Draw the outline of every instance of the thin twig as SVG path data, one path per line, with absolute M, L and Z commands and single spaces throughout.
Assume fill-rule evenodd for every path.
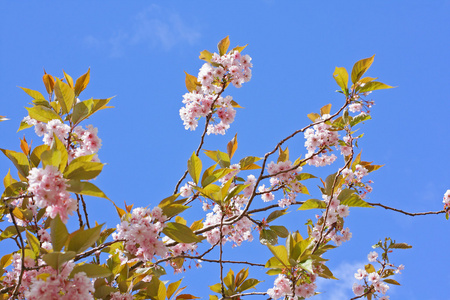
M 390 210 L 401 213 L 406 215 L 411 216 L 428 215 L 432 215 L 441 214 L 445 213 L 445 210 L 437 211 L 424 212 L 414 213 L 407 212 L 399 209 L 394 208 L 384 205 L 380 203 L 374 203 L 366 202 L 370 205 L 375 206 L 379 206 L 385 209 Z
M 87 210 L 86 204 L 84 200 L 83 195 L 80 195 L 81 201 L 83 205 L 84 215 L 85 213 L 86 224 L 88 228 L 91 228 L 89 222 Z
M 19 276 L 18 281 L 12 295 L 13 300 L 17 295 L 18 295 L 23 276 L 25 269 L 25 247 L 23 239 L 20 231 L 19 230 L 13 211 L 14 210 L 13 206 L 9 205 L 9 212 L 11 217 L 19 238 L 21 247 L 21 268 Z

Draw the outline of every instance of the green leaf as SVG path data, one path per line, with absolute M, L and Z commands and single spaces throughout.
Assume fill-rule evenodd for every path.
M 354 64 L 351 74 L 351 77 L 352 83 L 356 83 L 364 74 L 370 67 L 373 62 L 375 54 L 372 57 L 366 58 L 359 61 Z
M 283 226 L 282 226 L 273 225 L 269 227 L 269 228 L 276 233 L 279 237 L 284 238 L 288 237 L 289 235 L 289 231 Z
M 390 249 L 408 249 L 412 248 L 412 246 L 406 243 L 394 243 L 389 246 Z
M 211 286 L 209 286 L 209 287 L 212 291 L 217 293 L 221 293 L 221 285 L 222 284 L 219 283 L 215 284 Z
M 328 104 L 324 106 L 320 109 L 320 112 L 321 116 L 322 116 L 326 114 L 330 114 L 331 109 L 332 105 L 333 104 Z
M 363 207 L 372 208 L 374 207 L 368 204 L 368 203 L 361 199 L 359 195 L 355 194 L 354 194 L 345 200 L 341 201 L 341 202 L 342 205 L 346 205 L 350 207 Z
M 360 87 L 358 91 L 362 93 L 365 92 L 373 91 L 375 90 L 386 89 L 395 88 L 392 86 L 390 86 L 380 82 L 375 81 L 371 81 L 371 82 L 366 83 L 361 87 Z
M 266 245 L 276 245 L 278 242 L 278 238 L 277 233 L 271 230 L 262 229 L 260 232 L 260 237 L 259 239 L 261 244 Z
M 40 253 L 40 243 L 37 237 L 36 237 L 27 230 L 26 231 L 26 236 L 28 243 L 28 244 L 35 255 L 38 257 Z
M 167 292 L 167 299 L 170 299 L 175 292 L 178 288 L 180 285 L 182 281 L 182 279 L 179 280 L 175 282 L 173 282 L 168 285 Z
M 225 198 L 224 199 L 225 202 L 230 200 L 232 198 L 239 194 L 240 192 L 249 186 L 250 186 L 249 184 L 245 185 L 239 184 L 235 186 L 227 193 Z
M 75 95 L 73 89 L 67 84 L 58 79 L 56 79 L 56 83 L 54 87 L 54 89 L 56 97 L 56 101 L 58 101 L 62 108 L 62 110 L 64 114 L 68 114 L 71 110 L 75 99 Z
M 12 161 L 14 165 L 22 176 L 26 178 L 28 175 L 30 169 L 28 160 L 25 154 L 21 152 L 18 152 L 4 149 L 0 149 L 5 155 L 7 157 Z
M 111 96 L 111 98 L 103 99 L 91 99 L 79 102 L 75 104 L 73 111 L 72 117 L 72 121 L 75 125 L 79 123 L 93 114 L 97 111 L 107 108 L 111 108 L 111 106 L 106 106 L 112 98 Z
M 170 218 L 171 217 L 177 215 L 186 210 L 190 206 L 187 206 L 179 204 L 169 204 L 171 205 L 164 206 L 162 209 L 164 215 Z
M 332 273 L 329 269 L 325 264 L 321 264 L 320 266 L 322 270 L 322 271 L 319 275 L 319 276 L 327 279 L 331 279 L 338 280 Z
M 240 160 L 239 164 L 240 166 L 240 170 L 245 170 L 260 169 L 261 167 L 255 164 L 254 163 L 262 159 L 258 157 L 249 156 Z
M 16 227 L 13 225 L 7 227 L 1 232 L 0 236 L 0 240 L 3 240 L 14 236 L 18 234 Z M 24 227 L 20 226 L 18 226 L 19 232 L 23 232 L 25 229 Z
M 320 120 L 320 115 L 316 113 L 311 113 L 306 116 L 313 122 L 316 122 L 319 118 Z
M 42 122 L 47 123 L 52 120 L 55 119 L 62 121 L 61 117 L 52 109 L 39 105 L 40 106 L 28 107 L 26 108 L 28 112 L 30 117 L 38 121 Z
M 212 53 L 207 50 L 204 50 L 200 52 L 200 53 L 199 59 L 206 60 L 204 61 L 210 62 L 212 57 Z
M 317 177 L 311 174 L 307 173 L 302 173 L 300 174 L 299 174 L 296 176 L 297 180 L 301 180 L 300 181 L 308 179 L 317 178 Z
M 30 96 L 34 99 L 37 100 L 42 100 L 46 101 L 45 97 L 38 91 L 37 91 L 22 87 L 19 87 L 24 91 Z
M 237 46 L 232 49 L 232 51 L 238 51 L 240 53 L 246 48 L 248 44 L 247 44 L 243 46 Z
M 285 246 L 281 245 L 277 246 L 273 246 L 269 244 L 267 246 L 272 253 L 285 267 L 289 267 L 290 265 L 287 254 L 287 250 L 286 250 Z
M 200 82 L 198 82 L 197 77 L 196 77 L 185 72 L 186 76 L 185 79 L 185 83 L 186 87 L 189 92 L 192 92 L 196 90 L 198 86 L 201 86 Z
M 47 150 L 42 153 L 41 156 L 42 163 L 44 168 L 47 166 L 53 166 L 57 168 L 60 166 L 62 158 L 61 160 L 61 157 L 62 155 L 60 151 L 56 149 L 52 148 L 49 150 Z
M 92 264 L 86 263 L 87 264 L 78 265 L 74 267 L 69 277 L 72 278 L 75 274 L 80 272 L 84 272 L 88 278 L 102 278 L 107 277 L 113 274 L 110 269 L 107 268 L 96 264 Z
M 215 171 L 210 175 L 205 177 L 205 173 L 206 174 L 208 173 L 205 171 L 203 176 L 202 177 L 202 186 L 206 187 L 208 185 L 215 182 L 221 178 L 236 170 L 226 168 L 222 168 Z
M 396 280 L 392 279 L 384 279 L 386 280 L 382 280 L 387 283 L 396 285 L 400 285 Z
M 147 294 L 152 297 L 151 298 L 151 299 L 158 300 L 165 300 L 166 296 L 166 288 L 163 282 L 159 280 L 156 276 L 153 276 L 149 286 L 147 288 Z
M 267 223 L 269 223 L 283 215 L 287 214 L 287 209 L 282 209 L 284 210 L 277 210 L 270 213 L 266 220 Z
M 333 75 L 334 78 L 339 87 L 341 87 L 341 89 L 344 93 L 346 96 L 348 93 L 348 78 L 349 76 L 347 70 L 343 67 L 336 67 L 334 72 Z
M 365 268 L 366 272 L 370 274 L 371 273 L 376 272 L 376 270 L 372 264 L 368 264 L 364 266 L 366 267 Z
M 30 125 L 25 122 L 21 121 L 19 128 L 17 131 L 18 132 L 25 129 L 33 127 L 33 125 Z M 8 120 L 8 119 L 0 117 L 0 121 Z
M 173 222 L 168 222 L 170 223 L 166 223 L 166 227 L 163 229 L 163 233 L 175 241 L 182 243 L 192 243 L 201 242 L 203 239 L 203 237 L 195 235 L 191 229 L 185 225 L 179 223 Z
M 65 244 L 69 235 L 68 231 L 65 225 L 61 220 L 59 213 L 51 222 L 51 232 L 50 234 L 52 242 L 53 250 L 57 252 L 61 251 L 61 250 Z
M 309 199 L 299 207 L 298 210 L 302 210 L 317 209 L 325 209 L 326 207 L 326 203 L 323 201 L 316 199 Z
M 360 123 L 371 119 L 371 116 L 367 114 L 359 114 L 358 116 L 351 118 L 350 122 L 350 126 L 354 126 Z
M 4 178 L 3 183 L 5 188 L 6 188 L 10 185 L 18 181 L 16 180 L 12 177 L 10 173 L 10 169 L 8 169 L 8 173 L 7 174 Z
M 90 182 L 75 180 L 69 180 L 68 185 L 69 183 L 69 187 L 66 188 L 67 191 L 79 194 L 103 198 L 110 200 L 97 186 Z
M 89 67 L 88 71 L 77 79 L 75 84 L 74 91 L 75 95 L 78 96 L 87 86 L 90 80 L 90 69 Z
M 54 132 L 53 147 L 53 148 L 57 149 L 60 153 L 61 156 L 60 159 L 59 169 L 62 173 L 67 165 L 68 159 L 68 153 L 66 147 L 61 140 L 57 137 L 55 133 Z
M 101 172 L 104 164 L 99 162 L 86 162 L 75 159 L 65 168 L 64 174 L 64 178 L 70 179 L 87 180 L 92 179 L 98 176 Z
M 39 164 L 41 160 L 41 154 L 45 151 L 49 149 L 49 146 L 44 144 L 44 145 L 37 146 L 32 152 L 30 156 L 30 159 L 33 167 L 38 167 Z
M 236 133 L 234 138 L 227 144 L 227 153 L 231 160 L 234 154 L 237 149 L 238 145 L 237 138 L 237 133 Z
M 230 44 L 229 36 L 227 36 L 219 42 L 217 46 L 219 51 L 220 56 L 224 56 L 222 55 L 226 54 Z
M 238 289 L 239 292 L 242 292 L 250 289 L 253 288 L 255 289 L 255 286 L 261 282 L 263 282 L 256 279 L 252 278 L 245 280 L 241 286 Z
M 72 251 L 69 251 L 64 253 L 60 252 L 54 252 L 43 255 L 42 259 L 50 266 L 54 269 L 57 270 L 66 262 L 72 259 L 76 256 L 76 253 Z
M 89 248 L 94 245 L 94 244 L 99 238 L 101 233 L 101 229 L 103 224 L 94 227 L 86 230 L 80 229 L 75 232 L 70 236 L 69 240 L 68 247 L 67 246 L 68 251 L 73 251 L 78 254 L 83 252 Z
M 199 182 L 201 172 L 202 168 L 202 163 L 200 159 L 196 155 L 194 151 L 190 158 L 188 161 L 188 171 L 195 183 L 198 184 Z

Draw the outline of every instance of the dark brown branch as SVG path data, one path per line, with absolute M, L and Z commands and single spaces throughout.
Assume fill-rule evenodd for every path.
M 410 216 L 414 216 L 425 215 L 434 215 L 441 214 L 445 213 L 445 210 L 437 211 L 424 212 L 414 213 L 407 212 L 399 209 L 394 208 L 384 205 L 380 203 L 372 203 L 366 202 L 370 205 L 375 206 L 379 206 L 387 210 L 391 210 L 397 212 Z
M 90 228 L 90 226 L 88 216 L 86 204 L 84 200 L 83 195 L 80 195 L 81 201 L 83 206 L 83 210 L 85 215 L 86 223 L 87 227 Z

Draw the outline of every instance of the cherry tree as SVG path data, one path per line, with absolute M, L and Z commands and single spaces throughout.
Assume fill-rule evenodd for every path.
M 185 130 L 202 130 L 198 146 L 188 160 L 186 170 L 167 197 L 156 206 L 138 207 L 117 205 L 112 195 L 107 196 L 93 181 L 103 171 L 104 163 L 97 157 L 102 144 L 96 127 L 86 123 L 93 114 L 107 108 L 112 98 L 81 100 L 81 95 L 90 80 L 90 70 L 75 80 L 64 72 L 61 77 L 43 74 L 45 93 L 25 88 L 21 89 L 32 98 L 32 106 L 26 108 L 28 114 L 20 124 L 19 131 L 32 127 L 43 143 L 33 148 L 24 138 L 20 140 L 20 151 L 0 149 L 15 168 L 6 172 L 0 208 L 1 219 L 6 221 L 1 229 L 0 241 L 11 240 L 18 246 L 0 259 L 0 299 L 196 299 L 195 292 L 188 286 L 182 287 L 182 280 L 172 281 L 168 270 L 188 273 L 186 266 L 205 264 L 218 264 L 217 284 L 204 288 L 210 290 L 210 299 L 240 299 L 245 296 L 260 295 L 274 299 L 303 299 L 313 297 L 321 291 L 317 278 L 336 279 L 327 263 L 327 253 L 352 238 L 352 230 L 344 224 L 353 207 L 373 208 L 377 206 L 407 215 L 448 214 L 450 203 L 450 189 L 444 195 L 444 209 L 436 212 L 411 213 L 382 204 L 369 202 L 367 196 L 372 190 L 370 173 L 382 167 L 364 157 L 357 144 L 364 136 L 358 131 L 363 123 L 371 119 L 372 91 L 393 88 L 365 74 L 374 60 L 374 56 L 357 61 L 349 74 L 345 68 L 337 66 L 333 74 L 342 97 L 341 105 L 334 109 L 330 103 L 307 115 L 311 122 L 275 142 L 263 157 L 254 156 L 234 157 L 239 143 L 236 134 L 222 150 L 208 150 L 203 147 L 208 135 L 225 135 L 242 108 L 232 96 L 227 94 L 229 87 L 240 88 L 252 78 L 252 58 L 244 52 L 246 46 L 231 47 L 227 36 L 218 43 L 218 54 L 203 50 L 199 58 L 204 61 L 197 76 L 186 73 L 185 84 L 188 92 L 182 96 L 182 106 L 179 112 Z M 374 245 L 364 269 L 355 270 L 355 284 L 348 287 L 356 294 L 352 299 L 389 299 L 389 286 L 399 284 L 393 277 L 404 269 L 403 265 L 390 261 L 392 250 L 412 248 L 407 243 L 387 237 Z M 89 218 L 86 197 L 100 197 L 110 200 L 121 220 L 117 227 L 109 228 Z M 223 259 L 226 243 L 238 247 L 259 247 L 268 249 L 270 255 L 259 261 Z M 296 224 L 290 224 L 282 218 L 289 212 L 301 219 L 304 210 L 317 210 L 315 219 L 304 219 Z M 266 290 L 259 288 L 260 276 L 254 267 L 265 268 L 267 274 L 273 276 L 273 287 Z M 296 139 L 296 146 L 304 144 L 302 157 L 291 157 L 287 143 Z M 329 165 L 335 170 L 324 179 L 314 175 L 316 169 Z M 203 211 L 204 218 L 187 222 L 187 215 L 192 210 Z M 79 226 L 74 231 L 66 224 L 70 218 L 76 219 Z

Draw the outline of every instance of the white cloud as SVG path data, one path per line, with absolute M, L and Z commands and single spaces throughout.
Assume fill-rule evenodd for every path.
M 192 45 L 196 43 L 201 36 L 200 32 L 182 18 L 178 13 L 156 5 L 151 5 L 134 16 L 132 23 L 129 28 L 123 28 L 115 32 L 111 32 L 110 37 L 104 38 L 91 35 L 86 36 L 84 40 L 87 47 L 93 48 L 104 52 L 106 48 L 111 57 L 119 57 L 126 54 L 126 50 L 130 47 L 138 47 L 161 48 L 165 50 L 169 50 L 179 45 L 186 44 Z
M 358 281 L 353 277 L 357 270 L 364 267 L 365 262 L 357 262 L 353 263 L 343 262 L 338 267 L 331 270 L 336 278 L 340 280 L 335 280 L 319 278 L 317 281 L 317 291 L 322 293 L 322 294 L 315 296 L 314 299 L 319 300 L 334 300 L 349 299 L 355 296 L 353 293 L 352 288 L 353 284 Z

